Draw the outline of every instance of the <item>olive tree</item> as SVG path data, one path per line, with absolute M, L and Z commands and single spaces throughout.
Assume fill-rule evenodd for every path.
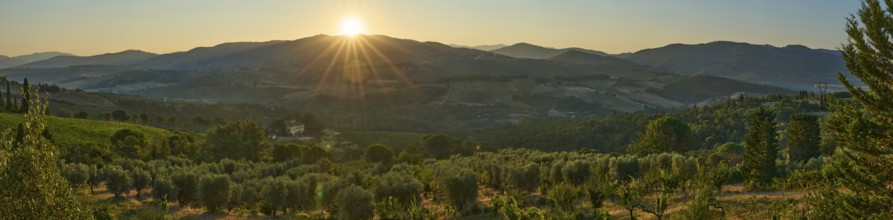
M 166 201 L 173 201 L 177 200 L 178 188 L 174 184 L 172 180 L 168 177 L 157 177 L 153 183 L 152 193 L 152 197 L 159 200 Z
M 116 198 L 119 198 L 123 194 L 129 192 L 132 186 L 132 180 L 128 172 L 124 170 L 119 166 L 109 166 L 104 169 L 104 175 L 106 178 L 106 182 L 108 190 L 113 193 Z
M 199 185 L 199 194 L 202 205 L 206 207 L 209 212 L 217 212 L 219 208 L 223 207 L 229 203 L 231 182 L 228 175 L 205 175 L 200 178 Z
M 84 185 L 86 185 L 90 177 L 91 173 L 90 166 L 83 164 L 78 163 L 74 164 L 66 164 L 62 166 L 62 174 L 72 187 L 76 189 Z
M 338 219 L 351 220 L 366 220 L 374 218 L 374 206 L 372 194 L 357 186 L 349 186 L 341 190 L 340 190 L 336 197 L 335 201 L 340 205 L 337 213 Z
M 477 197 L 478 193 L 478 185 L 479 177 L 471 170 L 458 168 L 443 172 L 442 171 L 440 181 L 442 187 L 448 198 L 451 205 L 458 210 L 462 210 L 473 204 Z
M 197 175 L 191 172 L 187 171 L 180 171 L 175 173 L 172 177 L 173 182 L 178 190 L 177 193 L 177 199 L 181 205 L 186 205 L 195 200 L 196 195 L 198 191 L 198 179 Z
M 137 191 L 137 198 L 140 198 L 140 194 L 142 190 L 148 188 L 151 182 L 151 177 L 149 173 L 145 170 L 138 168 L 134 168 L 130 173 L 130 175 L 132 179 L 132 184 L 133 188 Z
M 411 176 L 400 173 L 390 172 L 383 175 L 377 180 L 375 190 L 375 200 L 380 203 L 383 202 L 389 198 L 393 198 L 400 206 L 408 207 L 411 203 L 420 201 L 420 196 L 421 184 Z

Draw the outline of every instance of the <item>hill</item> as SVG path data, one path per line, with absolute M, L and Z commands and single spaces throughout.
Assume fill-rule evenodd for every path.
M 838 86 L 837 73 L 840 72 L 849 75 L 839 52 L 835 51 L 819 49 L 813 49 L 798 45 L 793 45 L 781 47 L 722 41 L 691 45 L 681 44 L 674 44 L 659 48 L 642 50 L 634 53 L 620 55 L 634 62 L 668 70 L 675 73 L 686 75 L 707 75 L 781 87 L 793 90 L 803 90 L 814 91 L 813 85 L 818 82 L 826 82 Z M 837 91 L 843 87 L 835 86 Z
M 668 99 L 685 103 L 699 103 L 708 101 L 712 98 L 717 98 L 718 95 L 728 98 L 735 95 L 744 94 L 740 91 L 751 91 L 755 94 L 779 94 L 792 93 L 792 91 L 776 87 L 756 84 L 742 83 L 729 79 L 717 77 L 696 75 L 695 76 L 679 78 L 671 81 L 661 88 L 655 88 L 649 89 L 649 91 L 660 96 Z
M 521 59 L 479 50 L 453 47 L 439 43 L 402 39 L 380 35 L 363 35 L 355 37 L 318 35 L 310 37 L 286 41 L 228 43 L 157 56 L 136 64 L 109 66 L 71 66 L 62 68 L 18 69 L 0 69 L 0 75 L 17 81 L 27 78 L 33 83 L 48 83 L 71 89 L 145 96 L 160 100 L 176 100 L 207 103 L 248 103 L 284 107 L 294 110 L 331 116 L 331 120 L 349 122 L 341 124 L 351 130 L 378 130 L 435 132 L 470 131 L 500 124 L 514 124 L 527 120 L 599 117 L 617 112 L 655 111 L 705 102 L 714 102 L 738 93 L 759 94 L 777 91 L 734 80 L 723 81 L 726 90 L 707 90 L 675 96 L 660 94 L 669 83 L 685 81 L 691 88 L 710 87 L 711 80 L 687 80 L 686 76 L 581 49 L 547 49 L 558 53 L 542 59 Z M 104 108 L 105 113 L 114 109 Z M 74 99 L 68 103 L 79 103 Z
M 17 66 L 33 62 L 47 59 L 58 56 L 69 56 L 72 54 L 57 52 L 44 52 L 40 53 L 36 53 L 32 54 L 13 57 L 0 58 L 0 69 L 8 68 Z
M 139 63 L 158 55 L 146 52 L 137 50 L 128 50 L 120 52 L 104 54 L 84 57 L 80 56 L 65 55 L 57 56 L 47 59 L 33 62 L 17 66 L 14 68 L 56 68 L 72 66 L 89 65 L 129 65 Z
M 527 43 L 518 43 L 513 45 L 493 50 L 491 52 L 499 54 L 516 58 L 535 59 L 546 59 L 560 54 L 567 51 L 578 51 L 593 54 L 599 55 L 606 56 L 607 54 L 603 52 L 579 48 L 566 48 L 562 49 L 548 48 Z
M 577 50 L 568 50 L 546 59 L 559 62 L 560 62 L 584 65 L 605 67 L 618 68 L 625 68 L 647 70 L 656 72 L 663 71 L 663 70 L 656 69 L 648 66 L 637 64 L 628 60 L 611 56 L 604 56 Z
M 63 118 L 50 116 L 48 119 L 48 127 L 54 143 L 64 148 L 79 146 L 110 146 L 110 137 L 116 132 L 122 129 L 131 129 L 142 133 L 146 135 L 154 141 L 163 140 L 172 134 L 169 131 L 152 127 L 134 124 L 118 122 L 100 121 L 83 119 Z M 9 128 L 15 128 L 24 120 L 22 115 L 16 114 L 0 113 L 0 127 Z

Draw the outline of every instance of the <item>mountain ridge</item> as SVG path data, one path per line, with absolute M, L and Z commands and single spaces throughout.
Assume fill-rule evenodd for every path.
M 66 55 L 71 56 L 72 54 L 61 52 L 39 52 L 31 54 L 11 57 L 5 59 L 0 59 L 0 69 L 3 69 L 33 62 L 48 59 L 57 56 Z
M 101 54 L 92 56 L 85 56 L 63 55 L 57 56 L 42 60 L 36 61 L 13 67 L 14 68 L 56 68 L 81 65 L 130 65 L 135 64 L 156 56 L 157 54 L 147 52 L 139 50 L 127 50 L 118 52 Z
M 789 45 L 782 47 L 727 41 L 716 41 L 702 44 L 671 44 L 663 47 L 646 49 L 631 53 L 618 55 L 636 63 L 668 70 L 677 74 L 690 75 L 707 75 L 782 87 L 797 90 L 812 90 L 813 83 L 822 82 L 837 84 L 837 72 L 849 75 L 839 51 L 823 49 L 814 49 L 799 45 Z M 836 87 L 838 91 L 843 87 Z
M 535 59 L 546 59 L 557 55 L 566 51 L 573 50 L 594 54 L 603 56 L 607 56 L 608 54 L 603 52 L 575 47 L 566 48 L 560 49 L 544 47 L 524 42 L 520 42 L 509 46 L 489 51 L 491 52 L 516 58 Z

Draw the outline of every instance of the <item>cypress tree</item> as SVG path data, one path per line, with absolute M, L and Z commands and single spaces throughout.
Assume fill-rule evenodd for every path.
M 775 161 L 777 157 L 777 145 L 775 124 L 773 121 L 775 117 L 775 113 L 762 107 L 753 112 L 748 122 L 744 140 L 745 150 L 744 160 L 741 169 L 744 175 L 746 187 L 750 190 L 754 190 L 765 189 L 771 182 L 776 170 Z
M 6 100 L 7 112 L 11 112 L 16 111 L 15 107 L 12 101 L 10 89 L 10 83 L 7 79 L 6 81 Z
M 23 83 L 22 89 L 21 108 L 18 110 L 23 113 L 27 112 L 29 108 L 28 100 L 30 93 L 30 86 L 28 81 L 26 77 Z
M 890 63 L 893 58 L 893 42 L 890 38 L 893 32 L 893 2 L 888 0 L 883 4 L 876 0 L 864 0 L 861 9 L 855 14 L 849 17 L 845 30 L 849 39 L 841 48 L 843 58 L 849 71 L 866 85 L 867 90 L 853 85 L 843 74 L 839 74 L 838 78 L 861 107 L 843 103 L 831 106 L 832 113 L 828 119 L 828 128 L 835 133 L 839 148 L 835 153 L 827 187 L 807 199 L 811 217 L 837 219 L 893 219 L 893 171 L 893 130 L 893 70 Z

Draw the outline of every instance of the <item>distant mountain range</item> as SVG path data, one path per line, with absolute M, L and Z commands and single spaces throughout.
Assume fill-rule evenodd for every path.
M 468 46 L 464 45 L 450 44 L 449 46 L 453 47 L 462 48 L 468 48 L 486 51 L 490 51 L 502 48 L 509 46 L 510 45 L 500 44 L 486 45 Z
M 123 52 L 103 54 L 92 56 L 87 56 L 59 55 L 46 59 L 32 62 L 14 67 L 16 68 L 58 68 L 83 65 L 130 65 L 140 63 L 158 55 L 155 54 L 137 50 L 128 50 Z
M 168 54 L 155 54 L 134 50 L 86 57 L 58 54 L 0 70 L 0 75 L 16 80 L 27 78 L 33 82 L 56 84 L 66 88 L 188 100 L 239 103 L 277 103 L 308 102 L 322 97 L 349 102 L 361 102 L 384 99 L 409 105 L 472 108 L 505 107 L 486 110 L 499 112 L 500 117 L 535 117 L 570 117 L 574 115 L 601 115 L 613 112 L 646 111 L 715 102 L 740 94 L 790 93 L 794 90 L 811 88 L 816 81 L 835 83 L 833 73 L 842 69 L 839 52 L 811 49 L 800 46 L 777 47 L 725 42 L 717 42 L 699 45 L 675 45 L 618 55 L 609 55 L 599 51 L 577 48 L 556 49 L 521 43 L 488 51 L 377 35 L 366 35 L 353 38 L 319 35 L 290 41 L 246 42 L 227 43 Z M 418 90 L 427 91 L 424 98 L 406 95 Z M 0 58 L 1 62 L 17 58 Z
M 776 86 L 796 90 L 814 90 L 813 85 L 819 82 L 826 82 L 833 85 L 840 85 L 836 74 L 841 73 L 850 76 L 839 51 L 819 49 L 812 49 L 799 45 L 793 45 L 781 47 L 722 41 L 691 45 L 681 44 L 674 44 L 659 48 L 643 50 L 618 56 L 637 63 L 667 70 L 676 73 L 686 75 L 703 75 L 714 76 L 761 84 Z M 838 86 L 836 90 L 843 89 Z
M 567 51 L 576 51 L 605 56 L 609 55 L 600 51 L 591 50 L 579 48 L 567 48 L 561 49 L 549 48 L 530 44 L 526 43 L 518 43 L 507 47 L 503 47 L 498 49 L 490 50 L 494 53 L 512 57 L 516 58 L 537 59 L 545 59 L 553 57 Z
M 28 55 L 16 56 L 17 57 L 0 56 L 0 69 L 14 67 L 32 62 L 44 60 L 58 56 L 69 56 L 72 54 L 57 52 L 44 52 L 40 53 L 36 53 Z

